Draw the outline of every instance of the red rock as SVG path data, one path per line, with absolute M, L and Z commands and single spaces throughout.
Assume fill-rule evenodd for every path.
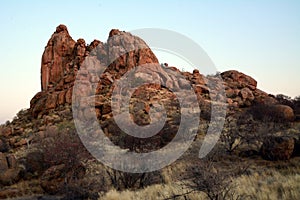
M 27 140 L 24 138 L 20 139 L 17 143 L 16 141 L 13 145 L 15 147 L 20 147 L 26 145 L 27 145 Z
M 56 32 L 54 33 L 58 33 L 63 32 L 63 31 L 68 33 L 67 27 L 65 25 L 61 24 L 57 27 L 56 28 Z
M 235 91 L 233 89 L 229 88 L 228 88 L 224 91 L 226 92 L 226 96 L 229 98 L 235 98 L 237 96 Z
M 66 101 L 65 99 L 66 93 L 66 91 L 63 91 L 58 94 L 57 104 L 60 105 L 64 105 Z
M 193 74 L 200 74 L 199 70 L 198 69 L 194 69 L 193 72 Z
M 41 181 L 40 183 L 42 188 L 48 193 L 51 194 L 55 194 L 59 192 L 62 187 L 63 189 L 64 185 L 64 180 L 65 166 L 64 164 L 60 164 L 62 165 L 53 166 L 48 169 L 42 174 Z
M 79 56 L 83 57 L 85 54 L 86 48 L 86 44 L 84 39 L 80 38 L 81 39 L 78 39 L 75 45 L 75 51 L 77 56 Z
M 6 156 L 4 153 L 0 152 L 0 173 L 6 171 L 8 169 L 8 165 L 7 161 Z
M 73 88 L 69 88 L 71 89 L 68 89 L 66 93 L 65 98 L 66 103 L 71 104 L 72 102 L 72 96 Z
M 273 116 L 277 117 L 283 120 L 289 121 L 293 121 L 295 118 L 294 112 L 292 108 L 288 106 L 284 105 L 274 105 L 269 108 L 272 110 Z
M 141 66 L 148 63 L 158 63 L 158 59 L 143 40 L 126 32 L 113 29 L 110 33 L 106 44 L 96 40 L 87 47 L 84 39 L 78 39 L 76 43 L 68 33 L 67 27 L 63 25 L 59 25 L 54 33 L 49 40 L 42 57 L 41 72 L 41 78 L 42 92 L 38 93 L 31 101 L 31 111 L 33 116 L 36 117 L 58 107 L 59 105 L 72 104 L 72 92 L 76 74 L 80 67 L 80 75 L 76 78 L 93 83 L 98 83 L 98 77 L 91 75 L 88 71 L 84 74 L 84 68 L 88 65 L 90 70 L 92 65 L 94 71 L 101 71 L 102 66 L 109 66 L 101 79 L 101 85 L 99 85 L 97 91 L 106 95 L 110 94 L 112 90 L 104 86 L 110 87 L 116 78 L 119 78 L 129 70 L 137 66 Z M 146 67 L 143 71 L 147 74 L 152 74 L 154 69 L 155 78 L 161 74 L 170 85 L 176 78 L 170 78 L 166 72 L 157 66 Z M 92 88 L 79 91 L 79 96 L 84 96 L 88 95 L 92 92 Z M 126 52 L 128 53 L 120 56 L 121 52 Z M 85 56 L 91 54 L 88 58 Z M 58 93 L 53 91 L 62 91 Z
M 119 35 L 121 32 L 120 33 L 119 29 L 112 29 L 109 34 L 109 37 L 111 37 L 115 35 Z
M 11 168 L 2 173 L 0 173 L 0 186 L 1 184 L 4 185 L 13 185 L 11 184 L 15 183 L 20 180 L 21 177 L 20 174 L 21 171 L 20 168 Z
M 57 93 L 51 93 L 53 94 L 49 94 L 47 99 L 46 102 L 45 109 L 52 109 L 56 107 L 57 103 L 57 97 L 58 97 Z
M 1 127 L 0 134 L 1 135 L 5 136 L 3 137 L 8 137 L 9 136 L 13 133 L 13 129 L 10 127 L 3 127 L 2 129 Z
M 198 84 L 199 85 L 194 85 L 193 87 L 196 94 L 209 94 L 209 88 L 206 86 Z
M 42 57 L 41 77 L 42 87 L 42 91 L 48 90 L 50 84 L 56 84 L 62 77 L 63 79 L 64 74 L 67 69 L 67 63 L 69 59 L 68 57 L 72 54 L 74 48 L 75 42 L 69 34 L 67 29 L 65 25 L 61 25 L 56 28 L 56 31 L 49 40 Z
M 111 112 L 111 106 L 110 102 L 108 102 L 104 104 L 101 111 L 102 115 L 103 115 L 107 114 Z
M 239 93 L 243 100 L 248 100 L 253 101 L 255 97 L 254 96 L 252 92 L 249 88 L 244 88 L 239 92 L 241 93 Z
M 75 78 L 73 74 L 69 74 L 69 76 L 68 74 L 64 80 L 65 83 L 71 83 L 75 81 Z
M 257 81 L 255 80 L 251 77 L 235 70 L 231 70 L 229 71 L 228 71 L 221 73 L 221 76 L 228 85 L 233 88 L 235 87 L 240 88 L 248 87 L 249 88 L 252 90 L 255 90 L 257 86 Z

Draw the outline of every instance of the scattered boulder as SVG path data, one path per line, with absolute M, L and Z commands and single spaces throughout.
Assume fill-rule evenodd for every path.
M 4 185 L 13 185 L 11 184 L 15 183 L 20 180 L 21 176 L 20 175 L 21 169 L 19 168 L 10 168 L 5 171 L 6 172 L 0 173 L 0 186 L 1 184 Z
M 292 108 L 286 105 L 272 105 L 258 104 L 251 107 L 250 111 L 254 118 L 260 120 L 264 120 L 278 122 L 289 122 L 294 121 L 295 117 L 294 112 Z
M 9 126 L 5 127 L 4 127 L 0 129 L 0 136 L 8 137 L 9 136 L 13 134 L 13 129 Z
M 269 108 L 272 110 L 273 110 L 273 116 L 275 116 L 282 120 L 287 121 L 293 121 L 295 118 L 294 112 L 292 108 L 286 105 L 274 105 Z
M 293 154 L 295 143 L 294 139 L 290 137 L 278 136 L 271 136 L 273 137 L 266 138 L 262 144 L 260 152 L 262 157 L 267 160 L 273 160 L 271 161 L 282 160 L 289 160 Z
M 40 184 L 44 191 L 50 194 L 55 194 L 59 193 L 64 186 L 65 176 L 64 177 L 65 171 L 65 166 L 66 165 L 63 164 L 59 165 L 53 166 L 47 169 L 42 175 Z
M 243 100 L 248 100 L 253 101 L 255 97 L 254 96 L 252 92 L 249 88 L 245 88 L 241 89 L 239 93 Z
M 49 194 L 60 194 L 66 192 L 67 192 L 66 184 L 71 185 L 77 185 L 76 181 L 81 178 L 83 178 L 85 171 L 83 167 L 81 166 L 75 169 L 67 169 L 65 165 L 66 164 L 62 164 L 58 165 L 52 166 L 45 171 L 42 175 L 40 179 L 40 185 L 45 192 Z
M 21 169 L 18 167 L 17 162 L 14 156 L 15 155 L 10 154 L 6 155 L 5 154 L 0 152 L 0 185 L 10 185 L 18 181 L 21 177 L 20 175 Z
M 30 173 L 32 175 L 40 175 L 45 169 L 44 158 L 43 153 L 37 150 L 32 152 L 27 153 L 25 157 L 20 159 L 20 162 L 24 165 L 26 173 L 26 174 Z

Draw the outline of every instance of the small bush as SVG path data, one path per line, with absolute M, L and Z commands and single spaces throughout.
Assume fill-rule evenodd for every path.
M 86 149 L 79 138 L 73 124 L 73 126 L 65 122 L 58 125 L 58 128 L 47 129 L 45 135 L 49 136 L 43 140 L 37 145 L 43 154 L 43 161 L 46 168 L 53 166 L 64 164 L 64 170 L 69 177 L 68 178 L 77 177 L 77 173 L 78 169 L 83 169 L 84 167 L 82 163 L 88 159 L 92 159 L 92 157 Z

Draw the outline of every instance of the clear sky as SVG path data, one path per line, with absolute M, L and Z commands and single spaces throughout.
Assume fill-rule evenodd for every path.
M 112 27 L 127 31 L 142 28 L 160 28 L 172 30 L 182 34 L 190 38 L 200 45 L 207 53 L 220 71 L 235 69 L 254 77 L 258 82 L 258 87 L 265 91 L 275 94 L 282 93 L 292 97 L 300 95 L 299 81 L 300 67 L 300 1 L 252 0 L 203 1 L 199 0 L 189 1 L 166 0 L 136 1 L 130 0 L 120 1 L 78 1 L 74 0 L 64 1 L 2 0 L 0 4 L 1 11 L 0 16 L 1 33 L 0 42 L 0 64 L 1 68 L 0 79 L 1 100 L 0 107 L 0 123 L 10 120 L 20 109 L 29 107 L 30 100 L 40 89 L 40 66 L 42 53 L 47 42 L 57 25 L 66 24 L 73 39 L 84 38 L 88 44 L 95 38 L 105 42 Z M 176 61 L 162 61 L 176 65 Z

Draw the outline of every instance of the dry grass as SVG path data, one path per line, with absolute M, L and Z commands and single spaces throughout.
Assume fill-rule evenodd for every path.
M 243 175 L 235 180 L 234 182 L 236 186 L 236 194 L 243 194 L 248 199 L 258 199 L 265 200 L 282 199 L 291 200 L 295 199 L 300 199 L 300 173 L 296 174 L 284 175 L 279 172 L 272 169 L 273 170 L 268 170 L 264 173 L 260 174 L 256 172 L 251 176 Z
M 172 196 L 180 194 L 187 193 L 189 190 L 179 185 L 174 183 L 175 184 L 168 184 L 152 185 L 143 189 L 144 190 L 132 191 L 127 190 L 125 191 L 119 192 L 115 190 L 112 190 L 107 193 L 102 197 L 99 198 L 99 200 L 142 200 L 146 199 L 151 200 L 156 200 L 173 199 Z M 193 192 L 184 196 L 177 197 L 176 200 L 186 199 L 195 200 L 200 200 L 205 199 L 205 195 L 202 193 Z
M 6 198 L 18 197 L 25 196 L 29 196 L 35 194 L 43 194 L 44 192 L 42 188 L 41 189 L 39 180 L 35 179 L 32 180 L 28 181 L 21 181 L 8 187 L 2 188 L 0 188 L 4 190 L 7 189 L 7 191 L 15 191 L 13 192 L 8 192 Z
M 296 200 L 300 199 L 300 159 L 295 158 L 287 162 L 272 162 L 261 160 L 255 160 L 249 170 L 249 175 L 241 175 L 233 180 L 231 190 L 233 200 L 241 199 L 250 200 L 273 200 L 277 199 L 290 200 Z M 165 180 L 165 184 L 155 184 L 139 190 L 129 190 L 121 191 L 111 190 L 106 193 L 101 195 L 99 199 L 110 200 L 141 200 L 145 199 L 154 200 L 162 200 L 169 199 L 182 200 L 180 199 L 196 200 L 207 199 L 206 194 L 199 191 L 192 192 L 184 196 L 179 196 L 192 190 L 178 180 L 178 171 L 184 171 L 184 163 L 180 162 L 176 162 L 162 170 L 162 174 Z M 175 196 L 177 198 L 171 198 Z
M 300 174 L 285 175 L 273 169 L 265 171 L 262 175 L 256 172 L 252 175 L 243 175 L 234 180 L 232 194 L 234 192 L 233 199 L 239 199 L 238 196 L 242 199 L 257 200 L 273 200 L 277 199 L 288 200 L 296 200 L 300 199 Z M 193 192 L 186 195 L 180 196 L 173 198 L 172 197 L 182 194 L 186 193 L 191 190 L 184 187 L 179 184 L 173 183 L 174 184 L 168 184 L 152 185 L 143 189 L 135 191 L 130 191 L 128 190 L 119 192 L 115 190 L 111 190 L 98 199 L 109 200 L 141 200 L 146 199 L 153 200 L 157 200 L 174 199 L 179 200 L 183 199 L 196 200 L 207 199 L 205 194 L 201 192 Z

